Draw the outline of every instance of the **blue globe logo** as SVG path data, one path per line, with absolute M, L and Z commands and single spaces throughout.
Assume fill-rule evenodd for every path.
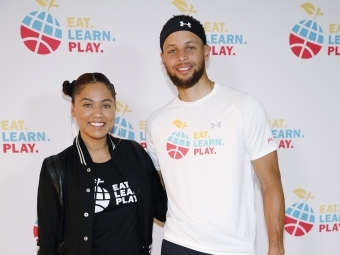
M 285 216 L 285 229 L 288 234 L 295 236 L 302 236 L 308 233 L 313 228 L 315 221 L 315 215 L 313 209 L 306 203 L 295 203 L 286 209 Z
M 289 39 L 289 43 L 291 47 L 292 52 L 298 57 L 304 59 L 308 59 L 313 57 L 318 54 L 322 47 L 324 41 L 323 30 L 315 21 L 311 20 L 303 20 L 296 24 L 293 28 L 290 35 Z
M 176 131 L 171 134 L 168 138 L 166 145 L 166 148 L 169 156 L 174 159 L 180 159 L 182 158 L 188 153 L 190 145 L 189 136 L 182 130 L 188 127 L 188 124 L 184 121 L 179 120 L 175 120 L 171 123 L 174 124 L 178 129 L 179 127 L 180 131 Z
M 112 133 L 116 136 L 127 139 L 132 140 L 136 139 L 135 138 L 135 136 L 132 125 L 128 122 L 127 122 L 125 118 L 120 117 L 116 117 L 115 120 L 115 124 L 111 132 Z
M 21 37 L 24 43 L 29 50 L 38 54 L 43 55 L 49 54 L 55 51 L 59 46 L 61 42 L 62 34 L 59 22 L 55 19 L 47 12 L 42 12 L 34 11 L 27 15 L 23 20 L 20 27 L 20 31 Z
M 176 131 L 171 134 L 168 138 L 166 146 L 167 151 L 170 157 L 176 159 L 180 159 L 185 156 L 188 152 L 189 151 L 190 143 L 188 135 L 186 134 L 182 131 Z
M 295 24 L 291 31 L 289 39 L 289 43 L 291 47 L 292 52 L 298 57 L 303 59 L 307 59 L 311 58 L 315 56 L 321 51 L 322 45 L 324 41 L 324 37 L 322 28 L 321 28 L 314 19 L 318 16 L 322 16 L 323 14 L 320 8 L 316 8 L 313 4 L 309 3 L 305 3 L 301 5 L 301 6 L 308 15 L 313 16 L 313 19 L 305 20 L 300 21 L 299 23 Z

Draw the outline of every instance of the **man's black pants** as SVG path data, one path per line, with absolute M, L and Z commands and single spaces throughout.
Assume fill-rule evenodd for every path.
M 161 255 L 211 255 L 209 254 L 193 250 L 179 245 L 168 241 L 163 239 L 161 251 Z

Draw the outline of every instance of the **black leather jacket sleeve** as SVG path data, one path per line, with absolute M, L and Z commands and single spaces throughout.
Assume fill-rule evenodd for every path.
M 152 161 L 150 157 L 144 149 L 143 150 L 148 164 L 146 169 L 151 183 L 154 213 L 154 217 L 158 220 L 162 222 L 166 222 L 167 202 L 167 197 L 166 190 L 164 189 L 160 179 L 160 177 L 157 171 L 154 166 Z
M 57 192 L 53 184 L 47 169 L 46 162 L 46 158 L 43 162 L 41 170 L 40 175 L 38 190 L 37 206 L 38 220 L 38 241 L 37 245 L 41 247 L 40 248 L 37 255 L 57 255 L 58 243 L 58 233 L 61 211 L 59 199 Z

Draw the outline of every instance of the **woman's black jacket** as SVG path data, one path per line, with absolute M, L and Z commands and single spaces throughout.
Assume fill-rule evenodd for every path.
M 43 163 L 40 175 L 37 206 L 38 214 L 38 244 L 39 248 L 38 255 L 91 255 L 93 213 L 95 208 L 94 191 L 95 168 L 84 143 L 79 135 L 75 139 L 73 145 L 58 154 L 61 165 L 62 173 L 60 177 L 62 201 L 61 202 L 48 170 L 46 158 Z M 143 255 L 149 254 L 152 242 L 153 217 L 163 222 L 165 221 L 167 206 L 167 198 L 158 174 L 150 158 L 143 148 L 134 141 L 115 138 L 107 134 L 107 140 L 112 160 L 120 172 L 129 183 L 131 188 L 136 193 L 140 219 L 140 228 L 143 239 Z

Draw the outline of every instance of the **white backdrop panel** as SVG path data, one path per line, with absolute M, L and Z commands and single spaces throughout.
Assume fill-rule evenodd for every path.
M 1 85 L 0 104 L 1 108 L 0 119 L 1 138 L 0 157 L 3 167 L 0 175 L 1 255 L 36 254 L 36 245 L 33 230 L 36 219 L 36 194 L 41 163 L 45 157 L 59 152 L 72 143 L 70 100 L 62 95 L 61 86 L 63 81 L 76 79 L 81 73 L 98 71 L 106 74 L 116 87 L 119 104 L 117 116 L 131 124 L 131 138 L 144 143 L 144 124 L 148 115 L 176 95 L 176 90 L 167 77 L 160 60 L 159 33 L 164 23 L 173 15 L 190 13 L 205 25 L 208 40 L 212 48 L 212 54 L 207 64 L 208 73 L 211 79 L 251 94 L 258 98 L 267 110 L 269 122 L 279 148 L 279 160 L 286 201 L 286 226 L 285 237 L 286 255 L 314 254 L 340 254 L 339 242 L 340 226 L 339 189 L 340 173 L 337 161 L 339 157 L 340 103 L 340 18 L 339 14 L 340 2 L 336 0 L 307 2 L 301 1 L 191 0 L 143 0 L 109 1 L 72 0 L 20 1 L 0 1 L 1 46 L 0 51 Z M 258 232 L 256 248 L 258 254 L 266 254 L 268 242 L 263 213 L 261 195 L 257 184 L 256 189 L 256 205 L 258 216 Z M 155 224 L 153 255 L 159 255 L 163 228 Z M 30 19 L 40 21 L 35 24 Z

